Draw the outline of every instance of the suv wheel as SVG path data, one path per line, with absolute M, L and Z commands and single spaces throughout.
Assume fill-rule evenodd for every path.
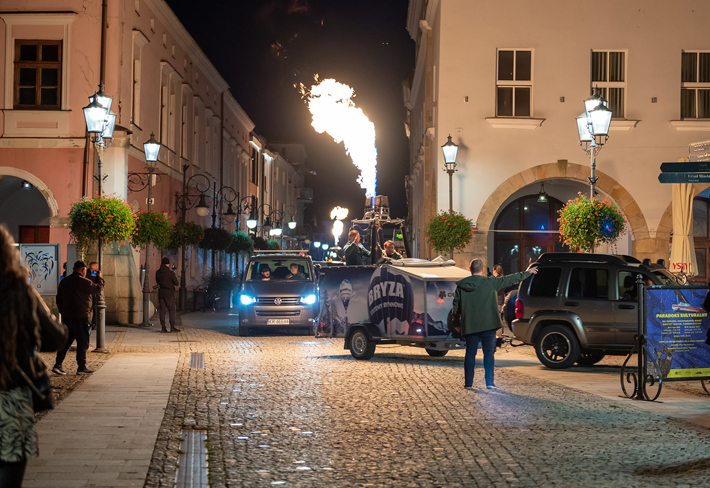
M 588 351 L 586 352 L 582 352 L 579 357 L 577 361 L 578 365 L 583 366 L 588 366 L 593 365 L 597 363 L 602 360 L 606 355 L 602 352 L 592 352 Z
M 560 325 L 552 325 L 544 328 L 541 332 L 535 344 L 535 350 L 538 358 L 543 365 L 552 369 L 565 369 L 570 367 L 578 360 L 580 353 L 580 348 L 578 340 L 572 331 L 565 327 Z

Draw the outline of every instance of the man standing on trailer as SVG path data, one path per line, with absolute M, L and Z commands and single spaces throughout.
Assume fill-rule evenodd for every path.
M 353 229 L 348 233 L 348 241 L 343 248 L 343 252 L 345 256 L 346 265 L 363 265 L 370 264 L 368 259 L 371 255 L 371 251 L 366 249 L 360 242 L 360 235 L 358 231 Z

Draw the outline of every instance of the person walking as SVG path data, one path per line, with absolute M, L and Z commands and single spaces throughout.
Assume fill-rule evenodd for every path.
M 96 330 L 98 323 L 98 311 L 97 304 L 98 306 L 99 294 L 92 295 L 92 309 L 93 311 L 91 323 L 91 329 Z M 90 262 L 87 273 L 87 278 L 97 285 L 99 283 L 98 270 L 98 262 Z
M 28 459 L 38 456 L 38 441 L 34 423 L 32 391 L 20 371 L 31 377 L 30 361 L 36 349 L 45 352 L 55 351 L 66 343 L 67 329 L 55 320 L 38 294 L 28 283 L 27 270 L 21 263 L 13 240 L 4 226 L 0 225 L 0 319 L 0 341 L 2 352 L 0 356 L 0 487 L 21 488 Z
M 161 262 L 161 266 L 156 272 L 155 278 L 156 282 L 159 287 L 159 298 L 161 333 L 167 333 L 165 318 L 166 311 L 168 313 L 170 324 L 170 332 L 181 332 L 175 325 L 175 287 L 180 284 L 175 274 L 170 268 L 170 258 L 164 257 Z
M 345 257 L 346 265 L 363 265 L 370 264 L 366 258 L 370 257 L 371 251 L 365 248 L 360 242 L 360 235 L 358 231 L 353 229 L 348 233 L 348 241 L 343 248 L 343 253 Z
M 104 284 L 101 271 L 97 269 L 97 276 L 98 282 L 94 283 L 86 277 L 88 269 L 83 261 L 75 261 L 73 268 L 73 273 L 60 282 L 56 298 L 56 302 L 63 322 L 67 327 L 69 333 L 67 343 L 58 351 L 52 372 L 59 375 L 65 375 L 62 364 L 72 343 L 76 340 L 77 344 L 76 350 L 77 374 L 90 374 L 94 372 L 86 367 L 86 353 L 90 344 L 90 331 L 91 323 L 89 317 L 92 309 L 93 295 L 97 295 L 103 290 Z
M 496 331 L 501 327 L 501 323 L 497 305 L 497 292 L 530 276 L 537 273 L 537 267 L 532 267 L 526 271 L 500 277 L 485 277 L 486 268 L 480 259 L 474 259 L 470 264 L 471 276 L 458 282 L 453 301 L 453 314 L 461 314 L 461 334 L 466 343 L 466 348 L 464 366 L 465 388 L 472 389 L 476 353 L 480 342 L 483 349 L 485 380 L 488 389 L 496 388 L 494 381 L 494 357 L 496 342 Z

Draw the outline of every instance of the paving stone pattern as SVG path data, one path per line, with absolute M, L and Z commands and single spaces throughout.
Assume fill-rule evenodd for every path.
M 356 486 L 579 486 L 710 486 L 710 432 L 695 425 L 638 409 L 628 400 L 612 401 L 504 369 L 496 370 L 497 390 L 485 390 L 481 371 L 477 372 L 473 391 L 463 390 L 462 350 L 435 359 L 414 348 L 380 347 L 372 361 L 354 361 L 339 339 L 307 340 L 305 345 L 303 337 L 238 337 L 233 317 L 210 314 L 184 315 L 181 334 L 154 334 L 148 339 L 113 342 L 113 351 L 179 352 L 176 374 L 148 472 L 145 487 L 174 487 L 182 431 L 186 429 L 206 430 L 210 487 L 296 486 L 311 487 Z M 192 352 L 204 353 L 205 369 L 189 368 Z

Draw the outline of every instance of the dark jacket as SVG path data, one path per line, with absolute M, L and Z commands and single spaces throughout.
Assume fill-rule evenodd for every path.
M 497 303 L 497 291 L 501 290 L 530 276 L 530 272 L 526 271 L 502 277 L 487 277 L 476 275 L 468 277 L 458 282 L 453 301 L 453 313 L 461 313 L 462 323 L 462 335 L 470 334 L 490 330 L 495 330 L 501 327 L 501 323 Z
M 159 298 L 174 298 L 175 287 L 179 285 L 179 282 L 174 272 L 170 269 L 169 265 L 162 265 L 157 272 L 156 270 L 155 278 L 156 282 L 159 287 Z
M 25 329 L 29 342 L 28 347 L 20 348 L 17 343 L 16 355 L 19 367 L 29 375 L 32 370 L 30 366 L 30 359 L 36 349 L 42 352 L 53 352 L 63 347 L 66 343 L 68 335 L 67 327 L 57 321 L 35 289 L 28 286 L 28 292 L 31 296 L 30 304 L 36 314 L 38 320 L 35 324 L 29 323 L 21 324 Z M 26 380 L 17 372 L 13 372 L 10 383 L 5 387 L 6 392 L 16 387 L 26 385 Z
M 56 299 L 58 309 L 63 319 L 88 319 L 90 313 L 92 308 L 92 295 L 100 293 L 103 289 L 105 283 L 103 279 L 97 277 L 98 283 L 94 283 L 90 280 L 82 276 L 76 272 L 73 273 L 60 282 Z
M 352 241 L 348 241 L 343 248 L 343 252 L 345 257 L 346 265 L 363 265 L 370 264 L 369 260 L 365 258 L 371 256 L 371 251 L 367 250 L 362 244 L 355 245 Z

